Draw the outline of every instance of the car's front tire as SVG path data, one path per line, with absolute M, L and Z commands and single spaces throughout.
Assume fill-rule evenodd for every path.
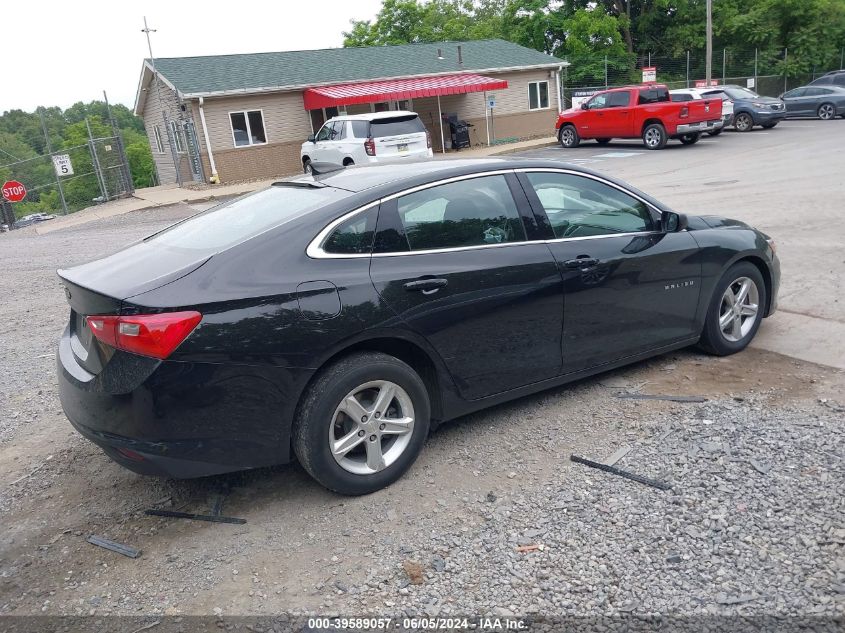
M 402 476 L 416 459 L 428 434 L 430 419 L 430 403 L 425 384 L 412 368 L 397 358 L 379 352 L 362 352 L 345 357 L 323 370 L 307 391 L 298 409 L 293 431 L 293 446 L 295 454 L 306 471 L 323 486 L 339 493 L 349 495 L 367 494 L 388 486 Z
M 309 174 L 313 173 L 312 167 L 311 160 L 307 158 L 306 157 L 303 161 L 303 171 L 305 174 Z
M 743 112 L 737 114 L 735 118 L 734 125 L 735 129 L 740 132 L 748 132 L 752 130 L 754 124 L 753 119 L 749 113 Z
M 558 134 L 558 139 L 561 146 L 568 149 L 577 147 L 580 142 L 580 138 L 574 125 L 568 124 L 561 127 Z
M 743 261 L 736 264 L 726 271 L 716 286 L 710 302 L 699 346 L 706 351 L 719 356 L 734 354 L 745 349 L 757 333 L 767 304 L 767 290 L 760 270 L 753 264 L 747 261 Z

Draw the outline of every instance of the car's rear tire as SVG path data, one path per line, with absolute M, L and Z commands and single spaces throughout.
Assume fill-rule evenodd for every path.
M 747 261 L 743 261 L 736 264 L 726 271 L 716 286 L 710 301 L 699 345 L 703 350 L 716 355 L 723 356 L 743 351 L 755 336 L 762 320 L 767 300 L 767 290 L 760 270 L 753 264 Z
M 313 173 L 312 166 L 312 161 L 307 158 L 303 160 L 303 172 L 307 174 L 309 174 Z
M 690 134 L 686 134 L 679 137 L 679 139 L 683 144 L 688 145 L 692 145 L 698 142 L 700 139 L 701 133 L 692 133 Z
M 596 140 L 599 145 L 606 145 L 610 143 L 612 139 L 610 138 L 597 138 Z
M 580 142 L 580 138 L 574 125 L 568 124 L 561 127 L 559 131 L 558 138 L 561 146 L 567 149 L 574 148 L 578 146 Z
M 743 112 L 737 114 L 734 121 L 734 126 L 737 131 L 742 132 L 748 132 L 752 130 L 753 126 L 753 119 L 749 113 Z
M 350 158 L 345 158 L 342 163 L 344 167 L 354 166 L 354 161 Z
M 662 149 L 666 146 L 668 139 L 664 126 L 659 123 L 651 123 L 644 128 L 642 134 L 643 145 L 650 150 L 657 150 Z
M 294 452 L 305 470 L 323 486 L 341 494 L 352 495 L 368 494 L 387 486 L 401 477 L 416 459 L 428 434 L 430 421 L 430 403 L 425 384 L 412 368 L 397 358 L 379 352 L 360 352 L 343 358 L 323 370 L 307 391 L 298 408 L 292 435 Z
M 817 111 L 817 115 L 819 119 L 824 120 L 831 120 L 835 118 L 836 114 L 836 109 L 834 105 L 830 103 L 823 103 L 818 107 Z
M 711 136 L 717 136 L 721 134 L 724 130 L 724 128 L 723 127 L 716 130 L 708 131 L 707 134 Z

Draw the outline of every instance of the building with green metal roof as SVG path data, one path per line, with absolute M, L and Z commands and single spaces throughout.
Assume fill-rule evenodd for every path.
M 527 138 L 550 134 L 560 105 L 560 73 L 565 61 L 501 39 L 428 43 L 389 46 L 151 59 L 144 60 L 135 103 L 135 112 L 144 119 L 161 183 L 227 182 L 284 175 L 301 170 L 299 151 L 301 144 L 333 116 L 387 110 L 412 110 L 419 114 L 430 133 L 436 152 L 449 150 L 448 133 L 442 135 L 441 122 L 450 115 L 469 122 L 472 145 L 482 145 L 504 138 Z

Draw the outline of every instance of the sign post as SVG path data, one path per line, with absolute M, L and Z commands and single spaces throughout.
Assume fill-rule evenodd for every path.
M 26 187 L 18 181 L 14 180 L 6 181 L 0 190 L 4 199 L 10 202 L 19 202 L 23 201 L 27 193 Z
M 489 111 L 490 119 L 490 130 L 489 134 L 493 141 L 495 141 L 495 134 L 493 120 L 493 112 L 496 104 L 495 95 L 489 95 L 487 98 L 487 107 Z M 490 138 L 488 138 L 488 147 L 490 144 Z

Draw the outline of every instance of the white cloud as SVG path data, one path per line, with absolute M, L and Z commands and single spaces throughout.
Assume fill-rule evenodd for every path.
M 273 2 L 183 2 L 148 0 L 142 3 L 96 0 L 58 1 L 42 2 L 28 0 L 4 4 L 0 55 L 4 71 L 0 86 L 0 112 L 17 108 L 30 111 L 40 105 L 66 107 L 78 101 L 101 99 L 103 90 L 107 91 L 110 101 L 132 107 L 143 58 L 148 57 L 146 40 L 142 32 L 144 15 L 155 32 L 151 34 L 154 56 L 166 57 L 341 47 L 343 31 L 349 29 L 350 19 L 373 19 L 381 4 L 380 0 L 277 0 Z

